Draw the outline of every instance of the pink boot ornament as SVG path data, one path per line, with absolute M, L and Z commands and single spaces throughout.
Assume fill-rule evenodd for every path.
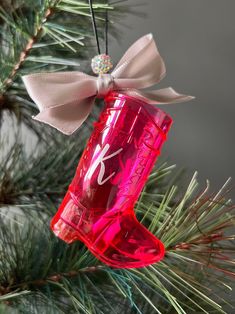
M 55 234 L 67 243 L 71 243 L 77 240 L 82 241 L 97 258 L 111 267 L 124 268 L 143 267 L 159 261 L 164 257 L 164 245 L 136 219 L 134 211 L 135 204 L 160 152 L 173 120 L 164 112 L 153 104 L 163 104 L 191 100 L 191 96 L 180 95 L 171 88 L 151 91 L 139 91 L 159 82 L 165 74 L 165 66 L 151 34 L 141 38 L 129 48 L 111 74 L 106 74 L 112 67 L 110 57 L 104 54 L 95 57 L 92 61 L 92 67 L 94 72 L 99 74 L 98 78 L 81 72 L 39 73 L 26 76 L 23 79 L 30 96 L 38 105 L 40 112 L 35 119 L 48 124 L 67 134 L 73 133 L 85 120 L 91 111 L 96 97 L 105 98 L 105 105 L 91 135 L 77 168 L 76 173 L 62 202 L 56 214 L 51 221 L 51 227 Z

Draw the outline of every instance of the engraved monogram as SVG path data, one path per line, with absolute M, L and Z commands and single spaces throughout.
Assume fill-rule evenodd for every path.
M 108 151 L 110 147 L 110 144 L 106 144 L 102 150 L 100 152 L 98 156 L 91 166 L 86 174 L 85 179 L 91 179 L 92 176 L 99 165 L 100 165 L 100 170 L 98 175 L 97 182 L 100 185 L 102 185 L 115 175 L 115 172 L 114 172 L 104 179 L 105 171 L 105 166 L 104 161 L 105 161 L 112 158 L 120 153 L 123 149 L 124 148 L 121 148 L 114 152 L 109 155 L 105 156 Z M 98 146 L 100 150 L 101 148 L 99 144 L 98 143 L 97 148 Z

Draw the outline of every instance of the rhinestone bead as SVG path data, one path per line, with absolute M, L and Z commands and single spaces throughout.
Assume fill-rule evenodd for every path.
M 94 57 L 91 62 L 91 67 L 94 73 L 97 74 L 103 74 L 107 73 L 112 69 L 113 65 L 111 61 L 111 59 L 109 55 L 103 54 L 101 54 Z

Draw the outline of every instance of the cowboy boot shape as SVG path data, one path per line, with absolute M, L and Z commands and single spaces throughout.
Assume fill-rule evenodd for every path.
M 161 260 L 164 255 L 164 244 L 135 219 L 134 206 L 147 179 L 150 172 L 153 167 L 173 120 L 160 109 L 129 96 L 113 92 L 104 98 L 106 104 L 98 120 L 94 125 L 94 129 L 78 165 L 75 176 L 58 211 L 52 220 L 51 227 L 55 234 L 68 243 L 78 240 L 83 241 L 92 253 L 99 259 L 110 266 L 120 268 L 143 267 Z

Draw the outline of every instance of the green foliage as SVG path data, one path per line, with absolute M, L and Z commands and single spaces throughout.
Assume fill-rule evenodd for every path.
M 22 83 L 21 76 L 30 73 L 44 71 L 53 71 L 77 69 L 80 65 L 82 59 L 89 56 L 89 59 L 96 51 L 92 43 L 93 36 L 91 24 L 89 7 L 87 1 L 57 0 L 27 0 L 23 1 L 14 1 L 13 5 L 0 4 L 0 41 L 1 45 L 0 54 L 0 125 L 4 111 L 14 114 L 20 122 L 24 123 L 39 136 L 40 130 L 40 126 L 31 120 L 31 114 L 35 114 L 37 110 L 35 106 L 29 98 Z M 108 5 L 102 1 L 96 1 L 93 6 L 97 16 L 100 37 L 103 38 L 104 12 L 107 10 L 112 11 L 113 7 Z M 114 18 L 112 12 L 110 12 L 110 19 Z
M 10 205 L 25 206 L 31 209 L 36 209 L 39 213 L 46 210 L 45 204 L 50 203 L 54 203 L 53 207 L 57 205 L 73 175 L 76 168 L 77 162 L 82 151 L 85 141 L 85 130 L 87 135 L 87 129 L 83 128 L 77 141 L 71 138 L 66 141 L 55 143 L 44 148 L 44 151 L 38 152 L 27 157 L 22 144 L 15 143 L 10 149 L 6 156 L 3 156 L 0 169 L 0 206 Z M 63 175 L 58 175 L 62 173 L 63 171 Z
M 234 271 L 234 248 L 232 241 L 234 237 L 229 231 L 234 224 L 234 208 L 226 198 L 226 187 L 215 195 L 208 194 L 207 189 L 197 194 L 198 185 L 195 175 L 183 194 L 181 183 L 172 166 L 159 165 L 157 170 L 153 172 L 136 206 L 136 210 L 139 220 L 164 242 L 167 250 L 165 259 L 160 263 L 146 268 L 133 270 L 117 270 L 106 267 L 96 260 L 80 242 L 69 246 L 63 243 L 50 233 L 48 223 L 64 193 L 76 167 L 77 160 L 85 143 L 81 132 L 79 140 L 72 138 L 67 142 L 54 143 L 32 156 L 26 156 L 21 145 L 15 145 L 4 158 L 0 174 L 0 193 L 1 219 L 0 245 L 1 249 L 0 282 L 3 303 L 6 307 L 4 313 L 17 309 L 20 313 L 68 313 L 104 313 L 111 311 L 115 313 L 129 312 L 144 313 L 186 313 L 190 312 L 203 313 L 226 313 L 228 297 L 221 299 L 221 291 L 226 289 L 229 293 Z M 7 212 L 11 212 L 10 218 Z
M 230 313 L 232 306 L 227 295 L 224 300 L 221 293 L 226 289 L 229 294 L 234 270 L 233 260 L 234 248 L 231 242 L 234 236 L 230 234 L 230 229 L 234 224 L 234 209 L 226 198 L 226 186 L 216 195 L 211 195 L 205 190 L 197 194 L 197 183 L 195 175 L 183 193 L 177 189 L 174 167 L 162 164 L 152 173 L 136 207 L 138 218 L 158 237 L 166 244 L 166 255 L 163 261 L 154 265 L 144 268 L 129 270 L 112 269 L 102 264 L 79 241 L 69 246 L 56 238 L 49 230 L 49 221 L 55 210 L 55 206 L 60 200 L 67 181 L 74 170 L 74 159 L 64 168 L 59 167 L 66 164 L 69 156 L 74 156 L 74 146 L 71 142 L 64 153 L 48 158 L 56 168 L 60 168 L 59 180 L 53 184 L 53 176 L 45 158 L 40 157 L 36 166 L 34 159 L 29 158 L 27 164 L 32 166 L 27 173 L 24 168 L 17 172 L 20 177 L 14 181 L 19 193 L 22 188 L 24 197 L 15 199 L 10 209 L 15 213 L 12 217 L 4 215 L 6 208 L 2 207 L 2 215 L 0 237 L 1 248 L 0 277 L 0 291 L 2 291 L 2 303 L 6 305 L 5 314 L 17 309 L 18 313 L 170 313 Z M 53 192 L 40 197 L 44 188 L 42 182 L 45 177 L 50 178 L 52 185 L 45 183 L 47 190 Z M 31 183 L 31 193 L 27 194 L 27 182 Z M 42 178 L 38 178 L 38 170 L 43 167 Z M 25 178 L 19 179 L 24 172 Z

